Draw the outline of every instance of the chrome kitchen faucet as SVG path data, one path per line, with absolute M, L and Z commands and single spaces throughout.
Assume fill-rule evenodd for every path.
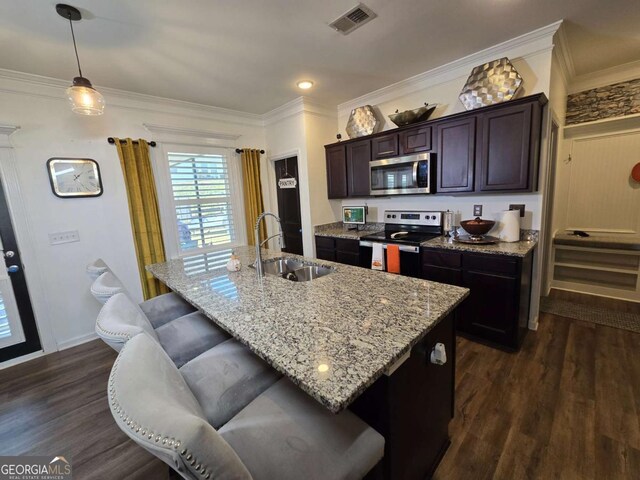
M 276 237 L 280 237 L 279 244 L 281 249 L 285 248 L 285 242 L 282 230 L 281 222 L 278 216 L 270 212 L 263 212 L 257 219 L 255 226 L 255 233 L 256 257 L 255 266 L 258 277 L 262 277 L 264 275 L 263 270 L 263 261 L 261 255 L 261 247 L 269 240 Z M 259 228 L 261 221 L 267 216 L 272 216 L 278 223 L 280 233 L 267 237 L 264 241 L 260 242 Z

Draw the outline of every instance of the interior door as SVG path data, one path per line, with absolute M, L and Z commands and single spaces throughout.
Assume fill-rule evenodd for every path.
M 276 185 L 279 215 L 285 240 L 285 245 L 284 252 L 302 255 L 303 253 L 302 231 L 300 207 L 297 157 L 286 158 L 275 162 L 276 180 Z M 281 180 L 295 178 L 295 187 L 291 188 L 291 182 L 279 182 Z
M 0 362 L 38 351 L 41 347 L 25 278 L 19 250 L 16 240 L 3 188 L 0 181 L 0 257 L 4 259 L 4 263 L 0 260 Z

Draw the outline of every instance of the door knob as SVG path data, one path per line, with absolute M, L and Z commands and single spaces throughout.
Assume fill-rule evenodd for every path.
M 3 253 L 6 258 L 13 258 L 15 256 L 15 252 L 10 250 Z
M 11 266 L 7 267 L 7 272 L 10 273 L 15 273 L 19 271 L 20 269 L 21 268 L 17 265 L 9 265 Z

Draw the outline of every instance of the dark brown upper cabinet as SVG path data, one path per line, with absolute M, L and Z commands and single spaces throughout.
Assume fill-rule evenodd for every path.
M 346 198 L 348 194 L 347 187 L 347 170 L 346 151 L 344 143 L 336 146 L 326 147 L 326 154 L 327 179 L 328 193 L 328 198 Z
M 460 113 L 414 125 L 391 130 L 326 146 L 329 198 L 361 197 L 370 195 L 370 183 L 369 161 L 429 151 L 436 154 L 436 193 L 448 194 L 516 192 L 532 192 L 537 190 L 543 108 L 547 102 L 545 95 L 541 93 L 507 102 Z
M 436 191 L 440 193 L 451 192 L 472 192 L 474 188 L 474 173 L 476 140 L 476 117 L 471 117 L 437 124 L 437 147 L 438 151 L 436 172 L 437 180 Z
M 519 105 L 509 106 L 479 115 L 478 136 L 481 145 L 478 150 L 479 160 L 477 164 L 476 190 L 481 192 L 502 191 L 534 191 L 537 187 L 537 178 L 540 130 L 541 126 L 540 105 L 535 103 L 528 103 Z
M 432 126 L 423 126 L 407 130 L 401 131 L 399 135 L 400 151 L 400 155 L 429 151 L 432 149 Z
M 369 139 L 346 144 L 347 175 L 348 185 L 347 190 L 348 196 L 366 196 L 370 195 L 370 178 L 369 163 L 371 160 L 371 141 Z
M 372 156 L 373 160 L 383 159 L 398 156 L 399 151 L 398 144 L 398 133 L 392 133 L 394 134 L 384 135 L 372 138 L 371 142 Z

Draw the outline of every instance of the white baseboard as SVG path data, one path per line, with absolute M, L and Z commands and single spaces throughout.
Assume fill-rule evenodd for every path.
M 535 315 L 537 316 L 531 321 L 530 321 L 528 326 L 529 330 L 537 331 L 539 324 L 539 315 Z
M 74 338 L 58 344 L 58 350 L 60 351 L 77 346 L 96 339 L 99 338 L 93 331 L 92 333 Z M 35 352 L 0 363 L 0 370 L 20 364 L 45 355 L 44 351 L 40 350 L 40 351 Z M 54 353 L 53 351 L 48 353 Z
M 41 350 L 36 352 L 35 352 L 19 357 L 0 363 L 0 370 L 20 364 L 45 355 L 45 353 Z
M 93 332 L 86 335 L 79 336 L 63 342 L 58 342 L 58 350 L 60 351 L 80 345 L 93 340 L 97 339 L 99 337 Z

